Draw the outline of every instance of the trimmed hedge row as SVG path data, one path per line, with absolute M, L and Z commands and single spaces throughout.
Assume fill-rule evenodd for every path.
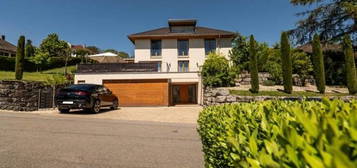
M 209 168 L 246 167 L 331 167 L 348 168 L 357 167 L 357 100 L 347 103 L 340 100 L 329 100 L 325 99 L 321 102 L 307 101 L 271 101 L 222 105 L 207 107 L 200 113 L 198 121 L 198 131 L 201 137 L 203 148 L 205 162 L 205 166 Z
M 14 71 L 15 69 L 15 57 L 0 56 L 0 71 Z M 44 70 L 61 67 L 65 66 L 65 58 L 61 57 L 52 57 L 51 59 L 50 57 L 48 64 L 39 68 L 43 70 Z M 25 58 L 24 67 L 24 71 L 29 72 L 33 72 L 37 70 L 37 65 L 29 61 L 29 59 Z M 80 63 L 82 58 L 72 57 L 68 59 L 68 65 L 75 65 Z

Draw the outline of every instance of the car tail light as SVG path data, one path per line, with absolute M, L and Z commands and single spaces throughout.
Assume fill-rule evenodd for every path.
M 64 95 L 64 92 L 60 90 L 59 89 L 56 93 L 56 95 Z
M 81 96 L 89 95 L 89 93 L 84 91 L 78 91 L 73 93 L 76 95 Z

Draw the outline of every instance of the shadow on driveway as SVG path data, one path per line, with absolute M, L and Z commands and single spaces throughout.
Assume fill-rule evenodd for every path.
M 106 109 L 101 109 L 99 113 L 93 113 L 88 110 L 74 109 L 67 113 L 59 113 L 61 114 L 68 115 L 66 114 L 73 115 L 96 115 L 100 114 L 114 111 L 119 110 L 121 109 L 119 108 L 115 110 L 110 109 L 108 108 L 104 108 Z

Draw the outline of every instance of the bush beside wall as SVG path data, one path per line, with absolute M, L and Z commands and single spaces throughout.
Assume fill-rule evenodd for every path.
M 0 56 L 0 71 L 14 71 L 15 69 L 15 57 Z M 52 57 L 54 58 L 50 58 L 49 63 L 48 65 L 42 67 L 42 70 L 44 70 L 61 67 L 65 66 L 65 59 L 61 57 Z M 28 58 L 25 58 L 24 67 L 24 71 L 27 72 L 33 72 L 37 70 L 37 68 L 36 64 L 32 63 Z M 81 61 L 81 59 L 79 58 L 71 57 L 68 61 L 68 66 L 73 65 L 79 64 Z
M 234 104 L 228 104 L 217 106 L 210 106 L 206 108 L 200 113 L 198 121 L 198 131 L 201 137 L 203 147 L 205 166 L 210 168 L 231 167 L 347 167 L 355 167 L 357 164 L 357 100 L 352 100 L 352 102 L 346 102 L 339 100 L 323 100 L 322 102 L 308 101 L 270 101 Z

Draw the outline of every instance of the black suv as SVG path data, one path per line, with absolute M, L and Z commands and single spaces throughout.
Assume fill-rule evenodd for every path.
M 69 112 L 70 109 L 83 109 L 88 110 L 94 113 L 98 113 L 102 107 L 109 107 L 112 109 L 117 109 L 119 104 L 118 99 L 115 95 L 113 95 L 111 91 L 105 87 L 101 85 L 89 84 L 75 84 L 59 90 L 56 94 L 55 99 L 56 104 L 60 112 L 63 113 Z

